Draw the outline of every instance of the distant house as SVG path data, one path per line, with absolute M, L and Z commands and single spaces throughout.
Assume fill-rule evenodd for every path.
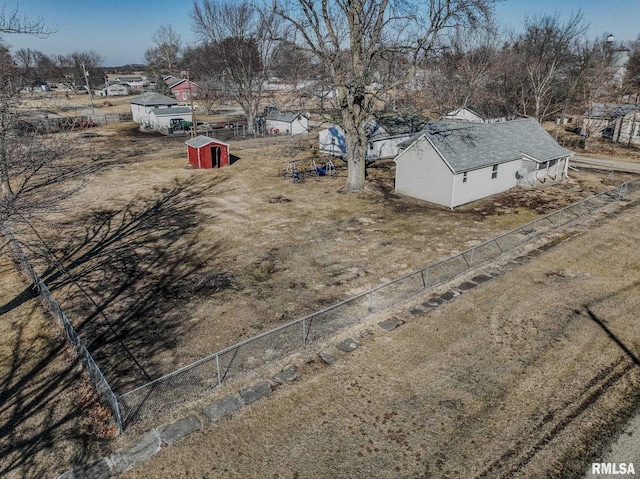
M 115 82 L 126 85 L 133 91 L 142 91 L 145 87 L 149 85 L 147 78 L 143 76 L 118 76 L 115 78 Z
M 336 157 L 344 157 L 347 151 L 345 132 L 340 126 L 334 125 L 319 131 L 319 148 L 321 152 Z
M 186 121 L 188 122 L 192 122 L 193 118 L 191 110 L 189 107 L 176 107 L 168 108 L 158 107 L 150 110 L 149 115 L 149 127 L 158 131 L 166 131 L 175 124 Z
M 451 120 L 468 122 L 473 123 L 490 123 L 506 121 L 515 119 L 515 116 L 504 114 L 503 112 L 489 111 L 477 107 L 473 108 L 467 107 L 462 107 L 449 112 L 440 119 L 445 120 Z
M 283 134 L 296 135 L 308 132 L 309 130 L 308 117 L 302 113 L 296 112 L 280 112 L 278 109 L 273 111 L 269 111 L 265 116 L 265 129 L 268 134 Z
M 372 161 L 395 157 L 399 152 L 399 145 L 409 139 L 424 126 L 425 122 L 416 117 L 393 116 L 384 118 L 372 119 L 366 125 L 367 141 L 366 161 Z M 319 148 L 321 152 L 337 157 L 343 157 L 347 150 L 346 146 L 345 131 L 339 126 L 335 125 L 319 131 Z
M 470 109 L 465 107 L 463 107 L 449 112 L 441 118 L 444 120 L 455 120 L 468 122 L 475 123 L 485 123 L 484 118 L 477 113 Z
M 176 79 L 175 77 L 169 76 L 165 80 L 175 98 L 180 101 L 189 101 L 192 96 L 196 96 L 200 91 L 200 87 L 194 83 L 189 80 L 183 79 Z
M 537 181 L 545 182 L 548 177 L 553 179 L 566 178 L 569 159 L 574 153 L 559 146 L 534 118 L 494 123 L 474 123 L 443 121 L 429 124 L 422 132 L 401 146 L 405 149 L 395 158 L 396 168 L 395 193 L 420 199 L 451 208 L 505 191 L 516 186 L 535 186 Z
M 171 108 L 178 105 L 178 101 L 172 98 L 153 92 L 146 92 L 127 101 L 131 104 L 131 109 L 134 123 L 135 122 L 142 125 L 146 124 L 150 124 L 150 114 L 151 110 L 159 108 Z
M 100 91 L 100 96 L 126 96 L 130 94 L 130 87 L 126 84 L 117 83 L 113 83 L 108 85 Z
M 599 136 L 614 142 L 619 143 L 629 144 L 629 139 L 632 145 L 640 145 L 640 108 L 634 104 L 616 104 L 596 103 L 585 113 L 583 121 L 583 129 L 590 136 L 596 137 Z
M 612 122 L 603 132 L 603 137 L 617 143 L 630 144 L 636 146 L 640 146 L 640 106 L 634 110 L 629 112 L 623 116 L 619 117 L 616 121 Z

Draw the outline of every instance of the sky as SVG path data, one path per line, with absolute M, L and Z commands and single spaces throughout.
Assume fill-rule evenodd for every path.
M 21 48 L 31 48 L 47 54 L 69 54 L 75 51 L 93 50 L 102 56 L 105 67 L 144 62 L 144 51 L 153 45 L 151 38 L 154 32 L 162 25 L 170 25 L 181 37 L 184 45 L 192 45 L 197 42 L 190 26 L 189 13 L 194 5 L 192 0 L 0 0 L 0 8 L 4 4 L 5 15 L 18 9 L 19 16 L 31 19 L 42 19 L 48 27 L 58 31 L 44 39 L 23 35 L 6 35 L 2 38 L 12 51 Z M 636 39 L 640 33 L 640 0 L 504 0 L 495 7 L 495 14 L 501 29 L 521 31 L 525 16 L 534 16 L 540 13 L 558 14 L 561 20 L 567 20 L 573 12 L 581 11 L 588 26 L 587 35 L 592 39 L 606 34 L 613 34 L 617 41 L 624 42 Z

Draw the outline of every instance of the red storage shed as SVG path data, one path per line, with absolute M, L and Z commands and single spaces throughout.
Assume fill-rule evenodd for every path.
M 196 168 L 205 168 L 205 169 L 222 167 L 230 165 L 229 145 L 216 139 L 201 135 L 185 142 L 188 147 L 188 161 Z

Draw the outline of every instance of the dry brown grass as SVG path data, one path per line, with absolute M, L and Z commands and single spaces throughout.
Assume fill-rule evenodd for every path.
M 452 210 L 393 194 L 393 162 L 386 162 L 370 170 L 366 191 L 356 194 L 338 194 L 347 173 L 339 166 L 338 177 L 310 177 L 300 185 L 281 175 L 290 158 L 308 158 L 308 150 L 297 146 L 313 140 L 273 138 L 232 142 L 232 154 L 240 158 L 229 168 L 208 171 L 187 169 L 184 140 L 142 136 L 131 124 L 97 128 L 98 138 L 80 138 L 85 152 L 99 165 L 86 188 L 45 220 L 56 227 L 54 231 L 42 230 L 51 248 L 73 275 L 73 280 L 59 280 L 57 294 L 83 334 L 100 337 L 91 344 L 119 392 L 232 344 L 484 240 L 555 209 L 619 183 L 630 176 L 580 172 L 567 183 L 542 185 L 534 190 L 517 189 Z M 208 274 L 223 274 L 230 278 L 226 288 L 207 292 L 195 287 Z
M 232 153 L 240 158 L 229 168 L 211 171 L 187 169 L 184 140 L 142 135 L 132 123 L 95 128 L 96 139 L 72 134 L 81 150 L 76 159 L 85 168 L 86 188 L 34 223 L 66 272 L 62 274 L 40 262 L 38 266 L 119 394 L 131 387 L 230 344 L 481 241 L 563 205 L 625 181 L 631 176 L 581 172 L 565 184 L 549 184 L 535 190 L 515 190 L 452 211 L 393 194 L 393 163 L 371 169 L 366 191 L 346 196 L 337 192 L 345 180 L 343 168 L 337 177 L 310 178 L 301 185 L 281 176 L 289 159 L 309 156 L 285 137 L 232 142 Z M 49 446 L 38 441 L 22 443 L 16 434 L 8 440 L 21 458 L 32 454 L 34 471 L 57 469 L 66 459 L 78 464 L 101 448 L 83 419 L 70 415 L 86 433 L 68 433 L 57 423 L 46 429 L 52 443 L 67 444 L 68 437 L 79 437 L 87 447 L 77 456 L 62 454 L 47 466 Z M 72 388 L 71 374 L 61 382 L 55 372 L 42 377 L 61 401 L 74 401 L 61 393 Z M 210 292 L 197 285 L 206 278 L 227 278 L 212 285 Z M 11 376 L 12 367 L 6 354 L 2 373 Z M 6 289 L 7 305 L 18 292 Z M 31 421 L 15 417 L 31 432 Z M 14 324 L 19 325 L 36 313 L 32 311 Z M 5 351 L 21 350 L 8 344 Z M 16 377 L 29 377 L 17 369 Z M 29 231 L 19 231 L 26 240 Z
M 408 323 L 390 334 L 376 328 L 357 337 L 362 346 L 352 355 L 339 355 L 339 362 L 329 367 L 313 360 L 303 367 L 298 382 L 278 388 L 273 395 L 164 450 L 143 465 L 126 474 L 124 478 L 286 477 L 309 478 L 572 478 L 579 477 L 627 416 L 637 408 L 640 380 L 637 365 L 589 315 L 589 311 L 607 324 L 608 329 L 637 357 L 640 353 L 640 325 L 636 313 L 640 305 L 638 230 L 630 227 L 640 220 L 639 206 L 563 244 L 421 318 L 400 314 Z
M 49 317 L 44 314 L 39 299 L 33 296 L 6 256 L 0 256 L 0 368 L 0 476 L 8 479 L 53 477 L 71 463 L 82 463 L 107 450 L 109 443 L 107 439 L 113 432 L 104 429 L 104 423 L 79 368 L 65 346 L 61 336 L 55 334 Z

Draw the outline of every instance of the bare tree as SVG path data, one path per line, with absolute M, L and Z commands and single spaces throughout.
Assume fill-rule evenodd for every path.
M 247 117 L 249 130 L 253 131 L 255 119 L 259 111 L 264 91 L 264 83 L 268 77 L 269 69 L 278 40 L 278 21 L 272 12 L 261 12 L 247 1 L 202 0 L 202 4 L 194 3 L 191 17 L 193 30 L 206 44 L 205 49 L 210 52 L 211 57 L 209 63 L 211 76 L 221 75 L 228 93 L 240 106 Z
M 154 33 L 152 37 L 155 47 L 150 48 L 145 51 L 145 60 L 148 68 L 153 75 L 170 74 L 172 75 L 177 73 L 179 69 L 180 57 L 180 53 L 182 49 L 182 44 L 180 35 L 175 32 L 171 25 L 163 25 Z
M 29 48 L 22 48 L 14 52 L 14 59 L 17 65 L 20 69 L 22 75 L 29 83 L 33 83 L 38 77 L 36 58 L 36 51 Z
M 36 36 L 41 38 L 45 38 L 51 34 L 56 32 L 56 30 L 46 27 L 42 19 L 30 20 L 27 18 L 19 16 L 17 8 L 9 13 L 5 11 L 6 6 L 3 6 L 0 12 L 0 33 L 13 34 L 27 34 Z
M 577 46 L 586 28 L 583 22 L 582 14 L 578 13 L 572 15 L 566 23 L 561 22 L 558 15 L 543 15 L 525 18 L 525 31 L 515 40 L 514 49 L 520 58 L 519 69 L 527 74 L 522 81 L 521 99 L 522 107 L 522 113 L 533 115 L 540 123 L 557 106 L 568 93 L 567 81 L 570 77 L 569 72 L 576 59 Z
M 50 186 L 62 181 L 65 175 L 60 160 L 70 151 L 68 143 L 60 137 L 44 136 L 33 123 L 21 118 L 19 112 L 19 92 L 22 86 L 20 73 L 7 48 L 0 43 L 0 223 L 15 217 L 27 218 L 34 210 L 44 207 L 52 207 L 58 197 L 71 191 L 60 188 L 54 193 L 51 187 L 45 196 L 40 190 L 40 186 Z
M 100 65 L 103 60 L 101 56 L 94 51 L 74 52 L 68 55 L 55 55 L 50 58 L 54 76 L 62 83 L 77 94 L 79 87 L 85 86 L 85 70 L 88 75 L 89 82 L 94 85 L 103 83 L 104 79 L 104 72 Z
M 638 111 L 640 107 L 640 35 L 631 45 L 631 52 L 625 75 L 623 81 L 623 92 L 627 95 L 634 97 L 634 102 L 635 108 L 632 116 L 632 120 L 629 132 L 629 137 L 627 146 L 631 146 L 634 142 L 634 135 L 640 139 L 640 136 L 636 132 L 636 127 L 638 120 Z
M 273 11 L 285 20 L 295 33 L 295 39 L 318 60 L 331 75 L 335 85 L 342 126 L 346 134 L 348 175 L 344 191 L 358 191 L 364 189 L 367 140 L 366 126 L 376 101 L 384 90 L 392 89 L 412 77 L 416 67 L 427 59 L 437 45 L 443 32 L 457 26 L 476 24 L 490 17 L 492 0 L 428 0 L 404 1 L 382 0 L 339 0 L 332 2 L 325 0 L 273 0 Z M 380 66 L 398 57 L 398 53 L 408 60 L 402 69 L 389 69 L 395 76 L 380 83 Z
M 586 40 L 577 47 L 577 63 L 570 90 L 566 100 L 572 103 L 580 111 L 587 111 L 587 117 L 583 127 L 584 138 L 584 149 L 588 148 L 588 141 L 594 134 L 602 132 L 606 124 L 592 120 L 591 116 L 595 103 L 603 103 L 614 100 L 617 96 L 617 87 L 614 79 L 615 71 L 612 67 L 612 63 L 614 48 L 612 43 L 607 40 L 607 36 L 592 41 Z
M 484 29 L 458 29 L 449 37 L 449 41 L 439 57 L 432 64 L 424 86 L 423 94 L 430 98 L 431 108 L 442 113 L 458 107 L 480 107 L 483 111 L 490 110 L 495 110 L 495 93 L 488 88 L 496 75 L 495 66 L 499 58 L 499 49 L 495 46 L 499 43 L 496 31 Z

